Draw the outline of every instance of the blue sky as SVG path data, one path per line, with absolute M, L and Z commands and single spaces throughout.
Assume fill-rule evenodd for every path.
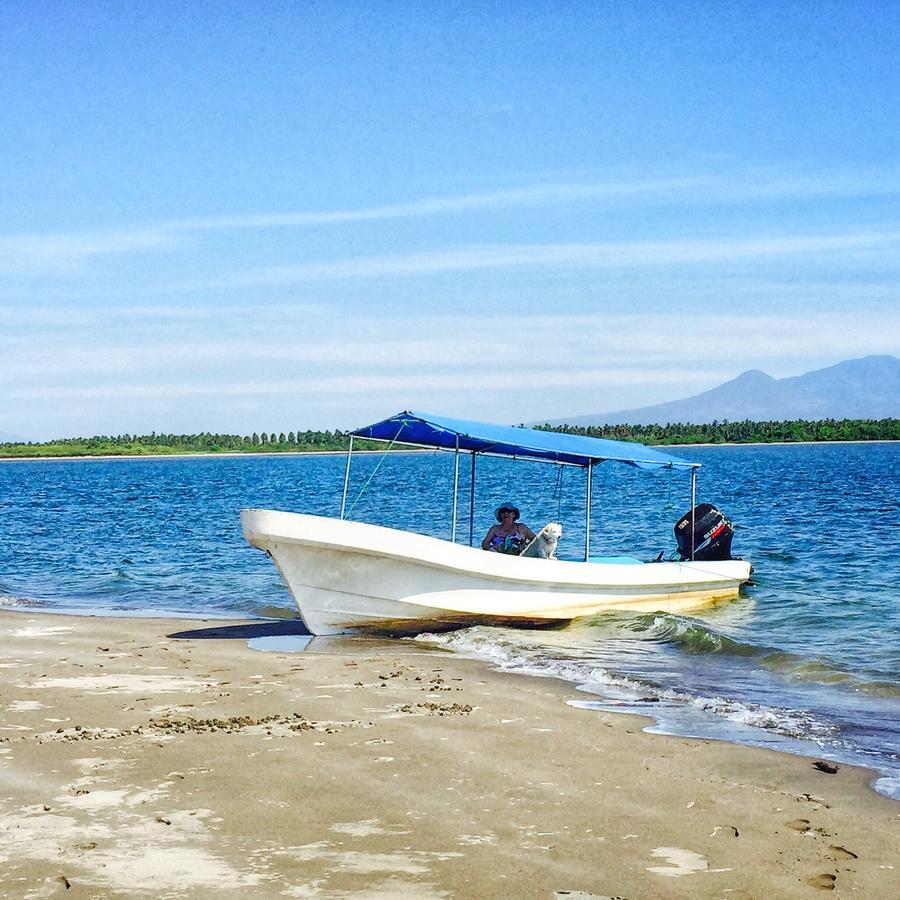
M 677 399 L 758 367 L 779 378 L 872 353 L 900 353 L 900 5 L 890 2 L 390 3 L 11 3 L 0 12 L 0 435 L 34 439 L 99 433 L 290 430 L 360 426 L 406 407 L 507 423 L 598 412 Z

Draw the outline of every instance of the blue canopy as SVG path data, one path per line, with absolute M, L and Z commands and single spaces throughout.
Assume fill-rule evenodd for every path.
M 375 424 L 355 430 L 352 434 L 358 437 L 454 450 L 533 459 L 585 467 L 608 460 L 616 461 L 643 469 L 673 468 L 682 469 L 696 468 L 700 465 L 637 443 L 608 440 L 521 427 L 504 426 L 468 421 L 422 413 L 404 411 Z

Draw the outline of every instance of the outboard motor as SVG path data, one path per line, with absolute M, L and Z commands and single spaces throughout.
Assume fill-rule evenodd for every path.
M 732 525 L 718 508 L 710 504 L 705 503 L 698 505 L 679 520 L 674 529 L 678 550 L 681 560 L 691 560 L 693 547 L 693 559 L 700 561 L 711 561 L 730 560 L 733 531 Z M 692 519 L 694 524 L 692 537 Z

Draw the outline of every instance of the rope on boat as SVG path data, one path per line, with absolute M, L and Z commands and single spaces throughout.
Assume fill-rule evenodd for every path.
M 365 492 L 392 448 L 397 441 L 401 432 L 408 423 L 405 419 L 401 423 L 400 427 L 394 437 L 389 444 L 376 465 L 349 508 L 346 515 L 349 516 Z
M 564 469 L 564 466 L 558 466 L 556 484 L 554 490 L 557 502 L 557 514 L 556 521 L 561 522 L 561 507 L 562 485 L 562 477 Z

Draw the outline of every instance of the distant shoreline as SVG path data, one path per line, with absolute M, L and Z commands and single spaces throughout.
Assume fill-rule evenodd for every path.
M 0 462 L 39 461 L 120 460 L 210 458 L 236 458 L 326 456 L 346 456 L 347 450 L 318 450 L 314 451 L 270 451 L 248 452 L 233 451 L 211 452 L 206 451 L 156 454 L 104 454 L 100 455 L 86 454 L 46 456 L 42 455 L 30 456 L 0 456 Z M 402 454 L 432 452 L 437 451 L 426 448 L 409 448 L 411 449 L 392 450 L 391 454 Z M 354 454 L 383 454 L 383 450 L 354 450 Z
M 113 454 L 93 455 L 89 454 L 46 456 L 0 456 L 0 463 L 44 461 L 115 460 L 210 458 L 304 457 L 309 456 L 346 456 L 347 450 L 318 450 L 314 451 L 271 451 L 245 452 L 233 451 L 211 452 L 200 451 L 165 454 Z M 652 445 L 651 449 L 662 449 L 673 452 L 686 448 L 794 446 L 885 444 L 899 443 L 889 439 L 867 440 L 778 441 L 764 442 L 736 442 Z M 389 451 L 393 454 L 452 452 L 438 448 L 411 448 Z M 354 454 L 381 454 L 384 450 L 354 450 Z

